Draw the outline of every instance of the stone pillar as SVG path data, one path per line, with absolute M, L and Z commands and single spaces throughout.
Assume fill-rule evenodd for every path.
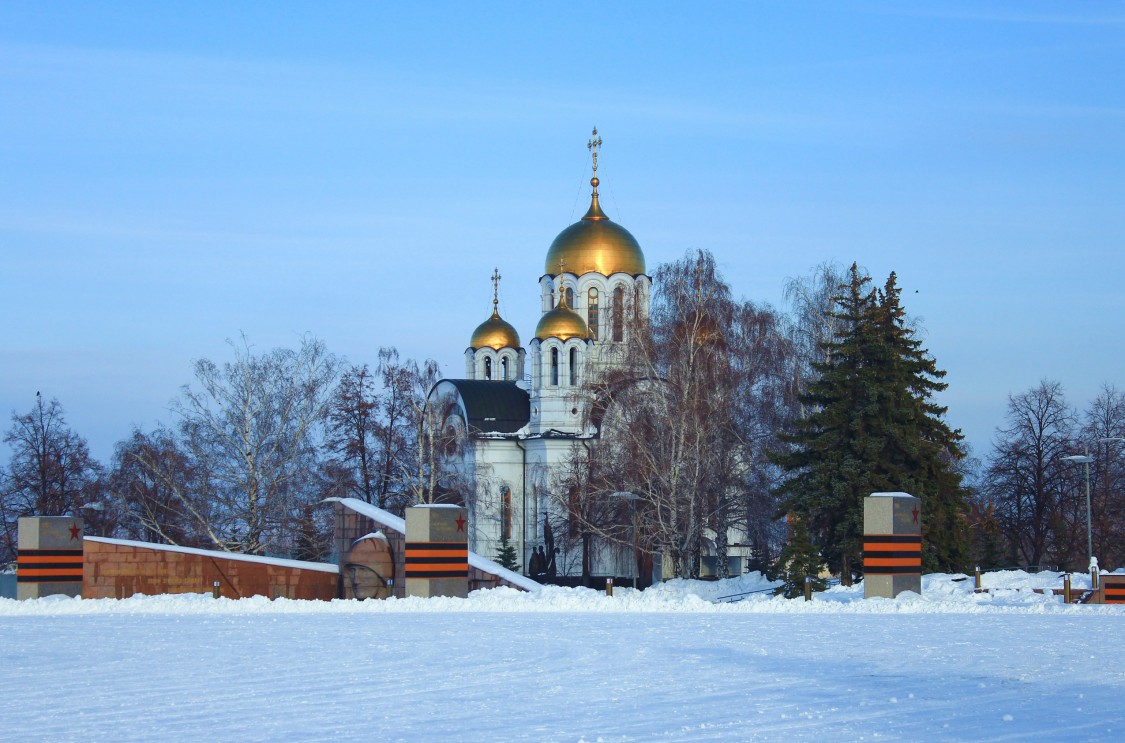
M 1125 604 L 1125 575 L 1104 574 L 1100 576 L 1102 580 L 1103 603 L 1108 604 Z
M 468 592 L 468 557 L 466 512 L 463 508 L 453 505 L 425 505 L 406 508 L 405 580 L 407 596 L 429 597 L 436 596 L 466 597 Z
M 80 596 L 82 591 L 83 569 L 83 522 L 81 518 L 63 517 L 26 517 L 19 519 L 17 543 L 17 598 L 21 600 L 52 595 Z
M 865 598 L 879 597 L 894 598 L 906 590 L 921 594 L 921 516 L 920 499 L 906 493 L 874 493 L 864 499 L 864 546 L 863 553 Z

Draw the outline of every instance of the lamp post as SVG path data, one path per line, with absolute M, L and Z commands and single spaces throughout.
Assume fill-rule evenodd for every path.
M 1073 455 L 1062 457 L 1063 461 L 1068 461 L 1074 463 L 1081 463 L 1085 465 L 1086 501 L 1088 548 L 1088 556 L 1091 566 L 1093 562 L 1092 537 L 1091 503 L 1089 466 L 1094 460 L 1088 453 L 1084 455 Z
M 632 582 L 632 589 L 637 589 L 638 578 L 637 571 L 637 535 L 636 512 L 636 503 L 641 497 L 634 493 L 622 491 L 618 491 L 611 494 L 611 497 L 622 499 L 630 502 L 632 534 L 633 539 L 632 554 L 630 561 L 630 574 Z
M 1083 455 L 1070 455 L 1061 458 L 1065 461 L 1084 464 L 1085 468 L 1086 499 L 1087 521 L 1088 553 L 1091 569 L 1095 568 L 1095 564 L 1092 547 L 1092 525 L 1091 504 L 1090 465 L 1095 459 L 1088 452 Z M 1113 441 L 1125 441 L 1125 437 L 1114 436 L 1112 437 L 1101 437 L 1097 439 L 1098 443 Z

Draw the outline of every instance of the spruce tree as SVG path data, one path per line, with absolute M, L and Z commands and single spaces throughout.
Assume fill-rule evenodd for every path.
M 791 447 L 773 458 L 789 475 L 780 488 L 784 508 L 805 521 L 824 558 L 845 584 L 850 584 L 852 573 L 861 571 L 862 499 L 873 492 L 906 491 L 923 499 L 923 557 L 925 570 L 958 569 L 967 554 L 963 514 L 965 494 L 953 464 L 961 457 L 959 432 L 951 431 L 942 419 L 946 409 L 933 403 L 932 396 L 947 386 L 939 380 L 944 376 L 909 326 L 893 272 L 880 292 L 869 288 L 870 279 L 854 264 L 833 305 L 837 336 L 825 343 L 825 361 L 814 365 L 818 376 L 799 399 L 813 412 L 797 422 L 793 432 L 781 438 Z
M 518 570 L 519 566 L 518 560 L 515 548 L 511 545 L 506 537 L 502 537 L 500 541 L 499 547 L 496 558 L 496 562 L 503 568 L 514 571 Z
M 777 558 L 770 575 L 772 579 L 782 578 L 783 583 L 775 591 L 775 595 L 783 595 L 787 598 L 795 598 L 804 594 L 805 578 L 811 578 L 812 591 L 823 591 L 827 586 L 827 581 L 819 575 L 824 567 L 818 548 L 813 544 L 807 528 L 801 519 L 795 519 L 792 523 L 789 539 Z
M 941 381 L 946 375 L 916 336 L 907 319 L 896 277 L 892 271 L 878 298 L 877 322 L 886 359 L 881 382 L 887 388 L 889 404 L 884 419 L 887 426 L 881 466 L 896 485 L 894 489 L 908 492 L 922 499 L 923 568 L 928 571 L 952 572 L 964 569 L 969 552 L 966 493 L 955 465 L 964 455 L 960 447 L 962 433 L 950 429 L 943 419 L 948 408 L 933 403 L 933 396 L 949 386 Z
M 838 333 L 825 343 L 825 361 L 812 365 L 817 375 L 799 399 L 812 412 L 796 422 L 794 431 L 780 438 L 792 446 L 774 459 L 790 475 L 780 488 L 783 508 L 804 522 L 832 572 L 840 575 L 844 585 L 850 585 L 852 573 L 859 569 L 862 540 L 862 498 L 872 492 L 890 489 L 873 464 L 883 446 L 879 437 L 882 390 L 871 384 L 870 377 L 879 345 L 875 322 L 876 294 L 869 286 L 870 279 L 853 264 L 849 273 L 849 281 L 835 298 L 833 316 Z

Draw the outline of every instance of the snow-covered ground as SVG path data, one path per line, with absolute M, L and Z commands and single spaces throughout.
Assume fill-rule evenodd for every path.
M 926 576 L 922 595 L 864 602 L 861 588 L 833 588 L 807 603 L 754 594 L 734 605 L 711 600 L 765 585 L 757 575 L 719 583 L 674 581 L 641 593 L 618 587 L 614 597 L 583 589 L 547 588 L 533 595 L 506 589 L 476 592 L 467 599 L 311 602 L 213 599 L 204 595 L 139 597 L 123 600 L 44 599 L 24 602 L 0 600 L 0 739 L 26 741 L 105 740 L 221 741 L 338 740 L 674 740 L 1120 740 L 1125 738 L 1125 607 L 1063 605 L 1057 597 L 1031 593 L 1030 586 L 1061 587 L 1059 574 L 987 573 L 991 594 L 973 594 L 971 581 L 944 575 Z

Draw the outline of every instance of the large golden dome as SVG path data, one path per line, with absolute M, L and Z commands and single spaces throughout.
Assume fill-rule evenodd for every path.
M 567 306 L 565 291 L 560 291 L 560 300 L 557 306 L 542 316 L 536 328 L 535 339 L 544 340 L 551 338 L 557 338 L 564 341 L 573 338 L 589 339 L 589 331 L 586 323 L 580 315 Z
M 622 271 L 633 276 L 646 273 L 645 259 L 639 244 L 627 229 L 611 221 L 600 208 L 597 191 L 598 178 L 592 180 L 594 189 L 590 208 L 583 218 L 565 229 L 555 238 L 548 251 L 545 263 L 545 273 L 554 277 L 560 270 L 580 276 L 592 271 L 607 276 Z
M 490 347 L 496 350 L 504 348 L 520 348 L 520 340 L 517 332 L 513 326 L 501 318 L 494 307 L 493 315 L 487 320 L 479 325 L 473 333 L 470 342 L 469 347 L 475 350 L 484 347 Z

